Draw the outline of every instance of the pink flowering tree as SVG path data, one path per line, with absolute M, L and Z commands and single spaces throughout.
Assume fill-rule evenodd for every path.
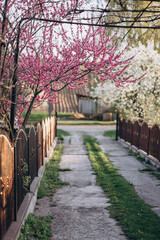
M 84 1 L 71 0 L 65 1 L 55 1 L 31 0 L 25 1 L 19 0 L 15 1 L 11 0 L 6 0 L 0 2 L 1 18 L 0 59 L 0 109 L 1 119 L 3 118 L 10 129 L 13 131 L 15 118 L 25 127 L 29 116 L 33 107 L 39 105 L 46 99 L 52 102 L 56 102 L 56 97 L 59 91 L 66 87 L 72 88 L 79 88 L 79 86 L 86 83 L 88 79 L 88 74 L 98 74 L 100 81 L 104 82 L 109 79 L 115 82 L 117 86 L 124 84 L 122 83 L 132 81 L 131 76 L 122 77 L 131 59 L 123 59 L 124 52 L 117 51 L 116 47 L 113 43 L 113 37 L 106 37 L 106 28 L 94 27 L 92 23 L 89 27 L 82 27 L 83 23 L 78 17 L 81 12 L 76 9 L 80 9 Z M 73 28 L 71 24 L 70 30 L 61 23 L 62 20 L 69 23 L 75 22 L 75 18 L 77 22 L 77 27 Z M 23 120 L 22 116 L 25 109 L 26 114 Z
M 27 112 L 23 121 L 23 126 L 25 126 L 33 106 L 37 105 L 47 99 L 52 102 L 56 102 L 56 97 L 59 91 L 66 87 L 72 89 L 77 88 L 88 82 L 88 74 L 97 74 L 102 83 L 111 79 L 115 82 L 117 86 L 121 85 L 125 82 L 130 82 L 132 77 L 128 76 L 124 78 L 122 77 L 124 72 L 128 66 L 130 59 L 122 60 L 123 52 L 116 51 L 116 47 L 112 44 L 112 38 L 106 37 L 106 30 L 103 28 L 98 28 L 92 27 L 85 29 L 81 27 L 77 27 L 75 34 L 71 27 L 71 36 L 66 35 L 68 34 L 61 25 L 60 33 L 55 32 L 51 33 L 46 31 L 44 41 L 38 46 L 33 47 L 32 41 L 26 49 L 26 53 L 20 55 L 18 75 L 20 90 L 23 94 L 25 92 L 27 96 L 19 94 L 17 108 L 18 109 L 17 113 L 20 121 L 22 111 L 27 109 Z M 59 44 L 55 41 L 61 37 L 61 43 Z M 25 107 L 23 101 L 27 103 Z

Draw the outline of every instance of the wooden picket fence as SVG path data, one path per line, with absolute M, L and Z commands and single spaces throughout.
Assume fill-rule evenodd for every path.
M 122 120 L 118 119 L 117 130 L 117 136 L 127 142 L 134 146 L 138 149 L 155 158 L 160 162 L 160 129 L 158 125 L 156 124 L 150 128 L 146 122 L 144 122 L 141 124 L 137 121 L 136 120 L 133 124 L 130 120 L 126 121 L 125 119 Z
M 26 194 L 30 189 L 30 185 L 36 176 L 38 176 L 38 172 L 39 168 L 43 165 L 43 161 L 46 156 L 51 145 L 54 141 L 56 134 L 56 117 L 51 117 L 42 122 L 41 126 L 38 122 L 37 127 L 31 126 L 27 134 L 24 129 L 20 129 L 17 134 L 16 140 L 14 143 L 10 142 L 9 137 L 3 134 L 0 134 L 0 239 L 4 239 L 3 238 L 12 221 L 16 220 L 18 211 Z

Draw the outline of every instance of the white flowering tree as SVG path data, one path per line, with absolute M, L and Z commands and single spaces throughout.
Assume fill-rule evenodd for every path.
M 109 107 L 113 107 L 122 113 L 122 115 L 128 119 L 135 120 L 142 120 L 146 121 L 150 124 L 159 123 L 160 119 L 160 65 L 160 54 L 155 50 L 153 50 L 153 42 L 150 42 L 147 47 L 141 44 L 137 47 L 131 49 L 126 52 L 126 56 L 135 56 L 127 70 L 126 74 L 130 75 L 134 74 L 134 76 L 137 80 L 136 82 L 124 84 L 123 86 L 117 87 L 111 80 L 109 85 L 108 83 L 102 86 L 98 85 L 98 87 L 93 91 L 93 95 L 99 97 L 101 102 Z

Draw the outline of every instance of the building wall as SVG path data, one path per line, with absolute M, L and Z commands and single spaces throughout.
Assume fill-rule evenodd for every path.
M 94 99 L 88 99 L 90 100 L 86 99 L 79 99 L 78 103 L 78 107 L 79 113 L 86 114 L 94 114 L 96 111 L 96 106 L 94 101 L 92 100 Z

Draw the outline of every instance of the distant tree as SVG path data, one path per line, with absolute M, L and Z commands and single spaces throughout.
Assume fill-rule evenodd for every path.
M 159 31 L 160 5 L 160 1 L 128 0 L 119 1 L 109 0 L 111 1 L 106 0 L 106 13 L 103 14 L 103 19 L 106 24 L 111 24 L 110 33 L 117 32 L 117 27 L 121 29 L 118 32 L 118 34 L 121 38 L 123 40 L 130 42 L 132 46 L 138 46 L 139 42 L 146 46 L 147 46 L 149 40 L 153 39 L 154 43 L 154 49 L 160 50 L 160 44 Z M 117 25 L 113 28 L 112 25 Z
M 159 123 L 160 115 L 160 75 L 159 71 L 160 65 L 160 57 L 159 53 L 155 50 L 153 48 L 154 43 L 150 41 L 150 45 L 146 47 L 140 43 L 138 47 L 133 48 L 129 51 L 125 52 L 126 57 L 131 55 L 135 55 L 135 56 L 129 67 L 126 70 L 127 75 L 134 73 L 135 78 L 140 78 L 139 80 L 133 83 L 126 84 L 122 87 L 117 88 L 112 81 L 109 82 L 103 86 L 98 86 L 94 91 L 93 96 L 97 96 L 101 99 L 101 103 L 103 103 L 109 107 L 120 111 L 122 115 L 128 119 L 135 120 L 146 121 L 150 124 Z

